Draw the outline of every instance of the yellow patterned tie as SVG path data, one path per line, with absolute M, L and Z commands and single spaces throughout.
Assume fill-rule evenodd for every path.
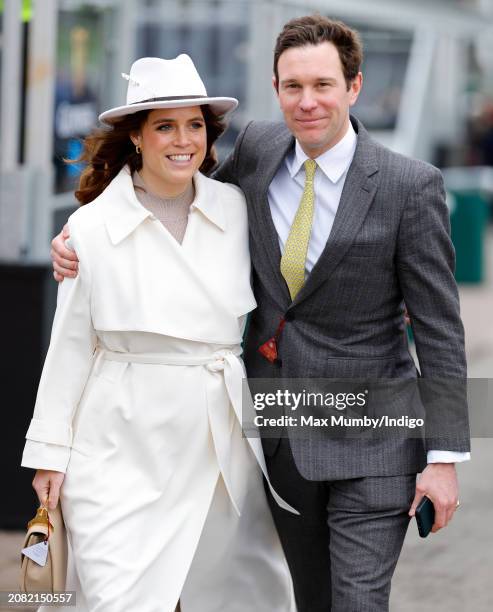
M 288 286 L 293 301 L 303 285 L 305 278 L 305 270 L 308 247 L 312 226 L 315 200 L 314 187 L 314 178 L 317 165 L 314 160 L 309 159 L 304 162 L 305 172 L 305 183 L 303 195 L 292 225 L 285 245 L 285 249 L 281 259 L 280 270 Z

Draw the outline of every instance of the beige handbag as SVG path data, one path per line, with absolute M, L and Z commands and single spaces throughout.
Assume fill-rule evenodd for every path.
M 48 547 L 48 551 L 42 551 L 46 556 L 46 562 L 43 567 L 24 554 L 21 555 L 20 592 L 42 591 L 46 592 L 65 591 L 67 566 L 67 544 L 66 533 L 60 505 L 58 502 L 56 509 L 48 512 L 47 508 L 43 505 L 38 508 L 36 515 L 28 524 L 28 530 L 24 542 L 23 549 L 40 543 Z

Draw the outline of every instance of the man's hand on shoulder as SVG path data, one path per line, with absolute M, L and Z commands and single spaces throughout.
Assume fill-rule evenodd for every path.
M 432 528 L 433 533 L 446 526 L 452 518 L 458 506 L 458 482 L 456 470 L 454 463 L 430 463 L 423 471 L 417 482 L 415 496 L 409 512 L 409 516 L 414 516 L 416 508 L 422 497 L 425 495 L 432 501 L 435 509 L 435 521 Z
M 74 251 L 67 248 L 65 242 L 70 236 L 68 225 L 65 225 L 61 233 L 52 240 L 51 256 L 54 270 L 53 274 L 56 281 L 62 282 L 65 277 L 73 278 L 77 276 L 78 270 L 78 263 L 79 261 Z

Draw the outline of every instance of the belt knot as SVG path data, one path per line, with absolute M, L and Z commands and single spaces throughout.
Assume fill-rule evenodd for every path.
M 214 353 L 212 357 L 212 361 L 207 364 L 207 370 L 214 372 L 219 372 L 224 370 L 226 357 L 234 353 L 230 350 L 221 350 Z

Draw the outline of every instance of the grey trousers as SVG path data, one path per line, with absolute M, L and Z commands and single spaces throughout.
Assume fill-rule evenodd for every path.
M 298 612 L 384 612 L 389 610 L 390 583 L 401 550 L 409 522 L 408 512 L 415 493 L 416 474 L 381 477 L 368 477 L 326 482 L 307 481 L 299 474 L 290 450 L 289 440 L 281 439 L 275 453 L 266 459 L 272 484 L 281 497 L 300 511 L 302 516 L 296 516 L 280 508 L 267 490 L 270 506 L 293 579 Z

